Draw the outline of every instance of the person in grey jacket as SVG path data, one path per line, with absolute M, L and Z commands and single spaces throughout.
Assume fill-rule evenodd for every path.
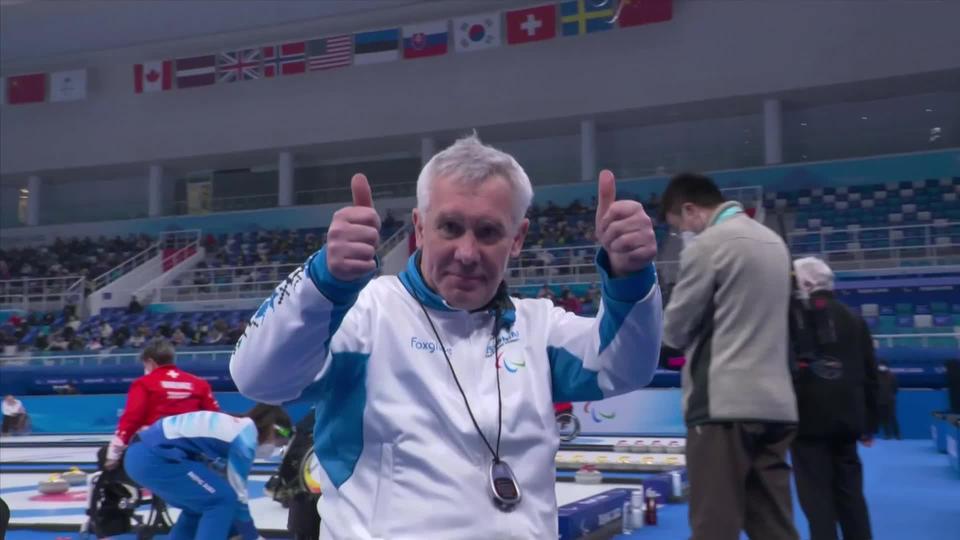
M 787 247 L 778 235 L 746 214 L 740 202 L 725 202 L 719 189 L 709 177 L 687 173 L 673 177 L 663 196 L 661 215 L 684 239 L 678 279 L 665 313 L 663 341 L 668 346 L 685 351 L 687 360 L 682 373 L 684 418 L 688 429 L 686 455 L 690 486 L 689 518 L 693 540 L 736 540 L 744 529 L 751 539 L 769 540 L 796 539 L 790 489 L 790 467 L 785 458 L 796 429 L 797 407 L 788 361 L 788 313 L 791 263 Z

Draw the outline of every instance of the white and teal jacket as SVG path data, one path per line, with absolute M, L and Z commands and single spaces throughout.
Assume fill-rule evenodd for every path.
M 608 257 L 602 250 L 596 259 L 602 278 L 602 306 L 596 318 L 578 317 L 552 305 L 549 300 L 500 298 L 499 359 L 494 355 L 493 309 L 468 312 L 451 308 L 424 283 L 414 253 L 401 275 L 342 282 L 330 276 L 323 249 L 281 283 L 252 318 L 231 359 L 230 372 L 241 393 L 258 401 L 279 404 L 302 400 L 316 404 L 315 452 L 322 466 L 321 537 L 328 539 L 449 539 L 556 538 L 555 457 L 559 442 L 552 403 L 597 400 L 641 388 L 651 381 L 659 356 L 662 314 L 661 297 L 653 265 L 629 277 L 610 279 Z M 478 423 L 490 443 L 495 444 L 498 426 L 497 369 L 499 373 L 503 404 L 501 458 L 513 468 L 524 498 L 511 513 L 500 512 L 491 501 L 488 470 L 492 457 L 472 423 L 440 347 L 418 300 L 430 313 Z

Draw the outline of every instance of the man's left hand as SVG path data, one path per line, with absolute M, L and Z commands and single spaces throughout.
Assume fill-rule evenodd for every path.
M 631 200 L 616 200 L 616 181 L 612 172 L 604 169 L 599 176 L 596 221 L 596 237 L 609 256 L 613 277 L 620 277 L 642 270 L 654 260 L 657 254 L 657 247 L 652 221 L 645 211 L 641 203 Z

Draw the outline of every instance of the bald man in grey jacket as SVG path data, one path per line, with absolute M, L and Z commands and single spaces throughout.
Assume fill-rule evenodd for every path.
M 679 276 L 665 313 L 663 344 L 687 352 L 682 375 L 684 416 L 688 430 L 686 451 L 690 487 L 690 522 L 693 540 L 736 540 L 744 529 L 753 540 L 796 540 L 798 536 L 794 526 L 790 488 L 790 469 L 785 456 L 796 430 L 797 406 L 788 363 L 788 308 L 790 296 L 790 255 L 780 236 L 746 214 L 739 202 L 727 202 L 711 179 L 697 174 L 683 174 L 673 178 L 663 197 L 662 216 L 674 230 L 684 233 L 685 245 L 681 255 Z

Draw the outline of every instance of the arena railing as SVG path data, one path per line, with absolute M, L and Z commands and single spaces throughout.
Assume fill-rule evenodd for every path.
M 140 351 L 131 349 L 115 350 L 103 350 L 95 352 L 80 352 L 60 354 L 42 353 L 33 354 L 20 352 L 7 356 L 0 356 L 0 365 L 5 366 L 48 367 L 52 368 L 75 367 L 141 366 Z M 227 348 L 212 350 L 192 350 L 188 346 L 177 349 L 177 362 L 208 362 L 214 365 L 220 365 L 227 366 L 233 349 Z
M 21 309 L 27 311 L 42 311 L 59 310 L 68 305 L 78 305 L 83 301 L 85 279 L 81 276 L 73 276 L 41 278 L 23 278 L 0 281 L 0 309 Z
M 303 263 L 276 263 L 257 265 L 227 267 L 193 268 L 180 276 L 181 285 L 168 285 L 157 289 L 152 301 L 162 303 L 189 302 L 257 298 L 261 299 L 269 295 L 276 285 Z
M 324 188 L 313 190 L 296 191 L 294 195 L 295 205 L 307 205 L 346 202 L 352 200 L 352 193 L 350 187 Z M 416 195 L 416 182 L 404 181 L 406 182 L 382 183 L 371 184 L 371 193 L 374 199 L 409 197 Z
M 861 228 L 851 228 L 814 231 L 796 231 L 788 234 L 788 241 L 795 257 L 813 255 L 821 257 L 837 270 L 896 268 L 907 266 L 940 266 L 960 263 L 960 222 L 940 222 L 930 224 Z M 862 247 L 879 239 L 888 244 L 881 247 Z M 876 239 L 876 233 L 881 233 L 880 237 Z
M 275 193 L 238 196 L 212 198 L 209 202 L 209 207 L 202 209 L 201 213 L 235 211 L 259 209 L 276 207 L 278 203 L 278 195 Z M 185 215 L 190 213 L 187 200 L 175 201 L 175 215 Z
M 874 334 L 873 337 L 876 345 L 880 348 L 890 348 L 900 346 L 943 347 L 951 347 L 960 348 L 960 331 L 955 328 L 951 331 L 947 331 L 939 333 L 884 334 Z
M 196 229 L 179 231 L 170 231 L 161 233 L 157 242 L 123 262 L 93 279 L 93 290 L 98 290 L 133 270 L 167 250 L 175 250 L 164 257 L 163 262 L 165 268 L 169 265 L 176 265 L 184 255 L 185 251 L 191 247 L 198 248 L 202 232 Z

